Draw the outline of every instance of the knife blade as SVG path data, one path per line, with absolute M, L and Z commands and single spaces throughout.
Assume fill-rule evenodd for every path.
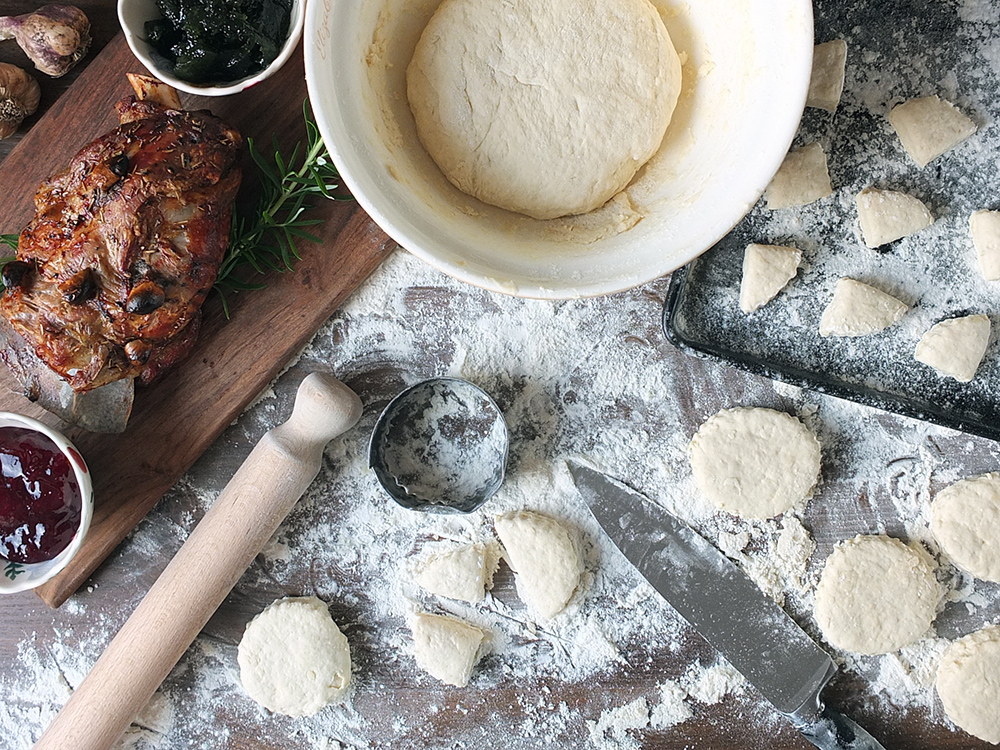
M 837 670 L 833 660 L 774 602 L 767 596 L 728 558 L 686 524 L 639 493 L 588 467 L 570 460 L 569 467 L 575 483 L 596 519 L 625 557 L 669 604 L 741 673 L 816 746 L 825 750 L 885 750 L 876 740 L 853 721 L 823 706 L 819 695 Z

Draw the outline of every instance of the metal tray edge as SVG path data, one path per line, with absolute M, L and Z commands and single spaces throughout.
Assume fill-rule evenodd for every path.
M 695 260 L 673 272 L 666 295 L 662 317 L 662 328 L 667 341 L 686 354 L 704 359 L 713 359 L 753 374 L 816 392 L 855 402 L 859 404 L 1000 442 L 1000 424 L 994 426 L 973 420 L 958 418 L 945 413 L 921 408 L 904 399 L 832 378 L 824 378 L 808 371 L 773 364 L 686 337 L 677 324 L 677 313 L 691 267 L 699 261 Z

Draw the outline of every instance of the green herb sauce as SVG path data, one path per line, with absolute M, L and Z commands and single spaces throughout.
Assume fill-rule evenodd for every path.
M 149 43 L 169 62 L 176 77 L 192 83 L 227 83 L 247 77 L 264 69 L 276 58 L 288 36 L 291 14 L 292 0 L 156 0 L 163 18 L 147 22 L 145 27 Z

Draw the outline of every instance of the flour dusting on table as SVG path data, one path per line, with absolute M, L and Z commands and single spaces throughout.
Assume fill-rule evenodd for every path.
M 236 422 L 64 608 L 49 615 L 27 594 L 20 599 L 39 632 L 25 626 L 16 655 L 0 674 L 0 732 L 13 750 L 31 747 L 185 537 L 261 433 L 287 417 L 297 382 L 309 369 L 331 369 L 360 394 L 366 408 L 359 426 L 328 444 L 321 474 L 127 734 L 124 745 L 135 750 L 240 747 L 295 749 L 495 747 L 500 736 L 513 748 L 594 747 L 621 750 L 642 747 L 646 737 L 677 732 L 698 722 L 731 747 L 768 749 L 795 731 L 679 618 L 606 539 L 575 490 L 564 460 L 576 456 L 617 477 L 691 524 L 726 554 L 825 647 L 811 615 L 817 573 L 836 542 L 859 533 L 886 533 L 922 543 L 941 563 L 938 574 L 948 592 L 932 634 L 896 654 L 865 658 L 832 651 L 842 669 L 831 689 L 851 699 L 852 717 L 947 724 L 931 687 L 937 659 L 949 640 L 1000 618 L 1000 587 L 972 580 L 943 561 L 928 529 L 928 506 L 937 490 L 962 477 L 998 469 L 1000 450 L 995 443 L 752 376 L 680 353 L 665 343 L 659 321 L 667 280 L 606 298 L 558 302 L 515 299 L 476 289 L 445 277 L 404 252 L 395 252 L 330 320 L 291 368 Z M 477 384 L 498 402 L 510 430 L 510 459 L 506 483 L 483 508 L 465 517 L 414 513 L 393 503 L 367 468 L 368 438 L 379 412 L 402 388 L 432 376 L 458 376 Z M 793 413 L 816 433 L 822 446 L 823 476 L 809 504 L 777 519 L 748 522 L 715 510 L 694 488 L 686 449 L 693 432 L 711 413 L 735 406 L 763 406 Z M 491 540 L 493 517 L 521 507 L 552 514 L 579 533 L 586 568 L 582 584 L 563 615 L 537 623 L 516 595 L 513 575 L 505 565 L 485 601 L 474 606 L 429 595 L 412 578 L 412 561 L 431 542 Z M 276 597 L 320 595 L 351 644 L 355 686 L 348 702 L 300 720 L 269 713 L 252 702 L 240 687 L 235 650 L 245 624 Z M 975 162 L 998 127 L 974 91 L 1000 81 L 1000 45 L 995 37 L 996 1 L 965 0 L 945 5 L 959 16 L 964 53 L 978 61 L 959 75 L 937 71 L 934 53 L 893 67 L 860 43 L 871 30 L 853 29 L 848 62 L 855 107 L 880 116 L 916 69 L 922 86 L 950 95 L 980 119 L 981 131 L 957 155 Z M 489 632 L 487 651 L 465 689 L 445 687 L 416 668 L 406 616 L 415 611 L 450 613 Z M 846 221 L 810 225 L 806 256 L 814 263 L 820 242 L 852 232 Z M 834 182 L 846 191 L 867 180 L 839 170 L 836 151 L 830 159 Z M 799 235 L 795 216 L 766 220 L 770 235 Z M 865 258 L 900 280 L 901 258 Z M 105 585 L 112 570 L 136 570 L 135 579 L 113 587 Z M 929 294 L 929 275 L 906 282 L 913 298 Z M 972 301 L 999 311 L 1000 291 L 986 290 Z M 785 306 L 787 321 L 819 314 L 810 307 Z M 847 191 L 827 202 L 847 216 Z M 821 26 L 826 3 L 816 3 Z

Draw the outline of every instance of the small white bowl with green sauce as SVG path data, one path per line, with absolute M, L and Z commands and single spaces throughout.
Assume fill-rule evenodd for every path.
M 118 15 L 127 42 L 133 53 L 152 75 L 177 89 L 188 93 L 205 96 L 225 96 L 238 93 L 269 77 L 284 65 L 296 49 L 302 34 L 305 11 L 305 0 L 290 0 L 290 15 L 287 33 L 274 58 L 261 69 L 237 76 L 230 80 L 225 79 L 194 82 L 177 73 L 173 64 L 156 49 L 150 41 L 146 23 L 164 18 L 155 0 L 118 0 Z M 230 5 L 236 0 L 230 0 Z

